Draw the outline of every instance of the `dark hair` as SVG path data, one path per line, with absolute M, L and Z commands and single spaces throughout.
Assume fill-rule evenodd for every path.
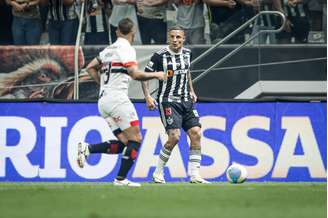
M 120 21 L 118 25 L 118 30 L 124 35 L 126 35 L 133 31 L 132 30 L 134 25 L 133 21 L 129 18 L 125 18 L 121 20 Z
M 184 32 L 184 30 L 181 26 L 177 25 L 170 27 L 168 32 L 169 32 L 173 30 L 179 30 Z

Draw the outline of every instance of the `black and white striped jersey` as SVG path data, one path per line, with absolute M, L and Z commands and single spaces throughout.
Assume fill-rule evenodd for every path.
M 104 8 L 101 8 L 97 10 L 97 15 L 93 16 L 90 16 L 90 15 L 86 17 L 86 25 L 85 32 L 91 33 L 104 32 L 108 32 L 108 19 L 109 19 Z
M 87 15 L 86 18 L 86 25 L 85 32 L 89 33 L 108 32 L 109 20 L 109 11 L 111 7 L 111 1 L 105 0 L 97 0 L 98 3 L 96 8 L 90 14 L 90 8 L 88 7 L 84 8 Z M 90 0 L 88 0 L 89 4 L 92 4 L 89 2 L 93 2 Z
M 190 65 L 192 55 L 190 50 L 186 48 L 182 48 L 180 52 L 176 53 L 170 50 L 169 47 L 166 47 L 157 52 L 153 54 L 150 61 L 145 68 L 145 72 L 149 72 L 164 71 L 168 76 L 167 81 L 159 81 L 159 87 L 157 95 L 157 99 L 161 102 L 165 101 L 172 102 L 177 102 L 186 101 L 190 100 L 190 89 L 188 81 Z
M 49 20 L 60 21 L 64 21 L 74 19 L 78 17 L 76 12 L 75 3 L 69 6 L 65 6 L 63 0 L 49 0 L 49 5 L 48 18 Z
M 265 15 L 259 17 L 256 21 L 259 26 L 272 28 L 276 26 L 277 24 L 277 17 L 269 14 L 265 14 Z M 263 1 L 260 6 L 260 11 L 271 11 L 275 10 L 273 4 L 274 3 L 270 0 L 271 1 Z
M 306 4 L 300 3 L 298 4 L 294 7 L 289 6 L 288 4 L 288 0 L 283 0 L 283 6 L 284 10 L 286 13 L 288 18 L 298 17 L 303 18 L 307 17 L 308 12 L 308 8 L 307 8 Z

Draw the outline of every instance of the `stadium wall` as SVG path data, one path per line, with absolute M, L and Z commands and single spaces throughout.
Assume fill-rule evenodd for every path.
M 222 65 L 216 68 L 200 80 L 193 84 L 199 99 L 207 100 L 230 99 L 252 99 L 281 96 L 286 97 L 305 96 L 325 98 L 327 93 L 327 70 L 326 45 L 268 45 L 258 46 L 250 45 L 241 50 Z M 74 47 L 70 46 L 0 46 L 0 98 L 9 99 L 25 99 L 34 98 L 57 99 L 72 99 L 73 95 L 74 73 Z M 235 45 L 227 45 L 216 49 L 200 62 L 194 65 L 191 71 L 193 78 L 199 75 L 236 47 Z M 98 95 L 98 85 L 88 77 L 87 73 L 81 72 L 79 76 L 79 100 L 96 100 Z M 79 50 L 79 67 L 83 69 L 105 46 L 85 46 Z M 139 67 L 143 69 L 153 54 L 164 46 L 153 46 L 136 46 Z M 132 81 L 129 90 L 129 97 L 136 99 L 144 99 L 139 81 Z M 194 59 L 207 50 L 210 46 L 191 46 Z M 155 90 L 158 86 L 158 82 L 154 80 L 150 82 L 150 91 Z M 45 75 L 47 79 L 42 79 Z
M 201 174 L 206 178 L 212 181 L 226 181 L 225 171 L 231 163 L 236 162 L 245 166 L 249 173 L 249 180 L 258 182 L 267 181 L 284 181 L 326 182 L 327 158 L 327 102 L 268 102 L 230 102 L 200 103 L 196 105 L 202 125 L 202 163 Z M 73 102 L 69 103 L 41 102 L 0 102 L 0 181 L 10 182 L 15 181 L 23 182 L 34 181 L 68 181 L 72 182 L 91 181 L 104 182 L 113 180 L 118 170 L 119 164 L 118 155 L 92 155 L 85 168 L 79 169 L 76 163 L 77 143 L 84 140 L 89 143 L 96 143 L 114 137 L 106 123 L 99 115 L 96 103 Z M 158 111 L 147 111 L 145 103 L 135 103 L 139 117 L 144 140 L 136 163 L 128 177 L 135 181 L 151 181 L 151 176 L 157 161 L 160 149 L 167 138 L 158 115 Z M 171 157 L 165 170 L 167 182 L 187 181 L 188 142 L 186 135 L 182 134 L 181 138 Z

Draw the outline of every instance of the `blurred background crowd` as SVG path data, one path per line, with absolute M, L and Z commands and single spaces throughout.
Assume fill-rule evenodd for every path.
M 98 45 L 109 44 L 116 40 L 115 31 L 120 20 L 125 17 L 129 17 L 137 23 L 137 33 L 136 44 L 144 45 L 155 44 L 166 44 L 167 29 L 172 25 L 179 25 L 185 29 L 186 35 L 186 44 L 212 44 L 223 38 L 255 15 L 260 11 L 269 10 L 280 11 L 286 15 L 287 21 L 283 31 L 277 34 L 260 35 L 252 43 L 265 44 L 316 43 L 326 43 L 326 1 L 321 0 L 0 0 L 0 45 L 75 45 L 78 28 L 82 1 L 85 3 L 85 15 L 83 21 L 82 45 Z M 260 17 L 247 28 L 230 39 L 227 43 L 234 44 L 240 44 L 251 35 L 260 30 L 267 29 L 275 29 L 281 24 L 281 20 L 274 16 L 265 15 Z

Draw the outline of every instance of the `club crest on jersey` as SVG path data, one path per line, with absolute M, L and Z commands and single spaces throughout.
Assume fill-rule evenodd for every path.
M 165 108 L 165 115 L 168 116 L 172 115 L 172 110 L 169 106 L 169 108 Z
M 167 120 L 167 122 L 169 125 L 173 124 L 173 118 L 172 117 L 168 117 Z

